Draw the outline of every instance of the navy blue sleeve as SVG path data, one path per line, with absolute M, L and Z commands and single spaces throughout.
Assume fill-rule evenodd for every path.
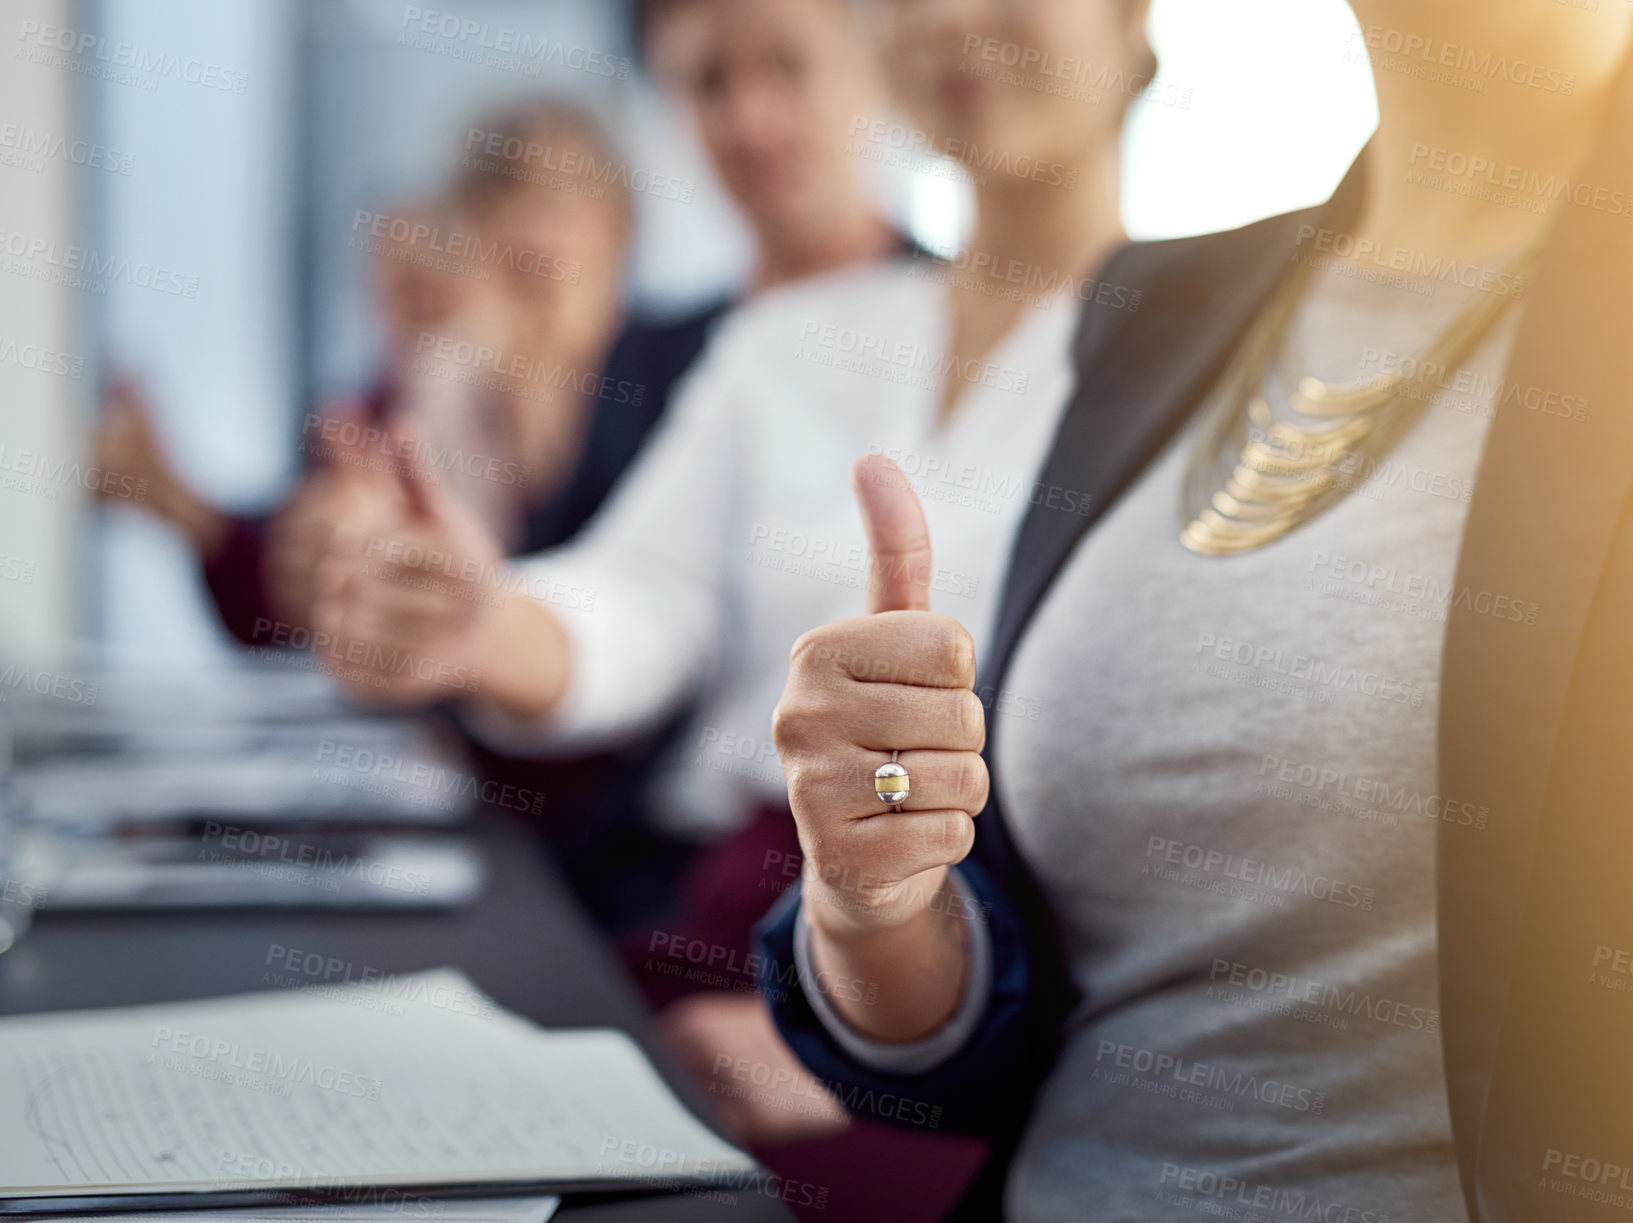
M 971 858 L 958 868 L 984 918 L 992 952 L 992 982 L 984 1013 L 962 1049 L 936 1067 L 922 1073 L 896 1074 L 872 1069 L 849 1055 L 823 1026 L 804 993 L 795 962 L 794 938 L 801 893 L 797 885 L 775 906 L 756 930 L 760 987 L 780 1032 L 803 1063 L 853 1115 L 913 1128 L 992 1136 L 1012 1132 L 1048 1064 L 1051 1040 L 1038 1038 L 1043 1024 L 1031 949 L 1020 910 L 984 864 Z
M 570 540 L 592 519 L 635 460 L 668 408 L 676 386 L 702 353 L 715 326 L 734 303 L 724 297 L 678 319 L 656 322 L 643 319 L 630 320 L 616 341 L 595 384 L 595 401 L 579 462 L 563 492 L 530 512 L 523 552 L 539 551 Z

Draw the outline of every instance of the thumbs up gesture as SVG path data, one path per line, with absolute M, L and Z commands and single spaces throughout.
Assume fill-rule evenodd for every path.
M 364 441 L 361 424 L 354 430 L 337 430 L 334 443 L 322 442 L 317 464 L 304 475 L 289 501 L 268 523 L 262 575 L 278 619 L 308 628 L 312 623 L 318 568 L 331 550 L 332 539 L 342 526 L 367 512 L 368 495 L 374 483 L 366 469 L 375 456 Z M 363 420 L 362 404 L 354 400 L 331 400 L 321 420 L 341 424 Z
M 353 694 L 372 703 L 411 705 L 473 693 L 481 677 L 480 651 L 486 619 L 503 605 L 503 549 L 475 513 L 455 497 L 423 459 L 424 448 L 411 425 L 398 424 L 391 468 L 368 473 L 369 495 L 352 502 L 348 520 L 336 523 L 318 570 L 313 626 L 326 646 L 318 655 Z
M 866 616 L 823 626 L 802 636 L 792 650 L 788 682 L 774 717 L 774 732 L 804 853 L 803 902 L 819 965 L 827 971 L 865 981 L 912 979 L 912 986 L 899 996 L 881 993 L 879 1005 L 853 1017 L 857 1026 L 881 1039 L 912 1040 L 946 1018 L 959 985 L 962 944 L 948 916 L 947 868 L 965 858 L 974 843 L 974 818 L 986 803 L 989 782 L 981 752 L 985 737 L 984 710 L 974 693 L 975 653 L 971 636 L 955 619 L 930 612 L 931 543 L 922 508 L 902 471 L 885 456 L 871 454 L 853 465 L 852 483 L 871 550 Z M 874 793 L 874 774 L 894 751 L 909 775 L 910 793 L 899 813 Z

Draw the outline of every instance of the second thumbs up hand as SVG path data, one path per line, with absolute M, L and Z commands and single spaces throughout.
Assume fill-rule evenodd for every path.
M 805 859 L 802 901 L 819 981 L 855 981 L 866 988 L 827 989 L 829 1000 L 859 1033 L 888 1043 L 918 1040 L 938 1030 L 956 1010 L 969 960 L 967 925 L 952 893 L 948 869 L 969 854 L 990 784 L 984 760 L 985 710 L 973 690 L 976 660 L 972 637 L 955 619 L 929 611 L 931 547 L 922 507 L 901 469 L 883 455 L 869 455 L 853 465 L 852 482 L 871 552 L 866 616 L 825 625 L 802 636 L 792 650 L 788 681 L 774 717 L 774 734 Z M 874 773 L 895 751 L 910 780 L 910 795 L 897 812 L 874 793 Z
M 533 678 L 524 658 L 514 658 L 509 667 L 492 665 L 518 637 L 527 637 L 552 663 L 560 645 L 548 615 L 512 590 L 503 550 L 488 528 L 422 462 L 416 434 L 402 425 L 404 459 L 388 471 L 369 473 L 372 495 L 362 500 L 349 521 L 337 525 L 317 574 L 314 628 L 330 646 L 319 657 L 353 696 L 368 704 L 413 707 L 453 699 L 503 696 L 504 682 Z M 541 709 L 552 699 L 551 682 L 561 668 L 552 664 L 545 679 L 532 684 Z M 526 699 L 513 703 L 518 713 L 534 712 Z

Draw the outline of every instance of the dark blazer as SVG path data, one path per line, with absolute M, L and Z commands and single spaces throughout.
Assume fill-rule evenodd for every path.
M 1536 603 L 1535 622 L 1491 615 L 1489 598 L 1455 599 L 1447 622 L 1439 713 L 1440 793 L 1490 808 L 1484 830 L 1442 823 L 1438 851 L 1440 998 L 1453 1130 L 1470 1218 L 1488 1223 L 1571 1223 L 1626 1218 L 1633 1203 L 1633 504 L 1633 73 L 1624 73 L 1595 154 L 1551 205 L 1552 229 L 1540 266 L 1523 290 L 1523 315 L 1482 459 L 1459 560 L 1456 589 Z M 1094 512 L 1084 518 L 1034 504 L 1018 537 L 979 689 L 990 706 L 1027 623 L 1079 541 L 1199 405 L 1256 313 L 1293 267 L 1310 226 L 1344 230 L 1364 191 L 1358 167 L 1326 206 L 1214 236 L 1122 247 L 1103 267 L 1101 279 L 1142 291 L 1137 313 L 1088 307 L 1075 344 L 1080 381 L 1039 481 L 1093 493 Z M 977 822 L 977 845 L 964 869 L 986 912 L 995 954 L 995 985 L 981 1026 L 961 1053 L 925 1075 L 883 1076 L 852 1061 L 823 1030 L 792 978 L 791 934 L 797 895 L 771 913 L 762 928 L 763 976 L 781 1030 L 800 1056 L 856 1113 L 993 1134 L 1006 1154 L 1055 1055 L 1061 1021 L 1072 1001 L 1045 907 L 993 803 Z M 989 718 L 989 760 L 1004 719 Z

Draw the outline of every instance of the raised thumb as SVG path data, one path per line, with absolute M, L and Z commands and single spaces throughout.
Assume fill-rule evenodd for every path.
M 929 611 L 930 603 L 931 546 L 928 525 L 916 494 L 898 464 L 882 454 L 867 454 L 852 465 L 851 480 L 871 553 L 866 602 L 867 614 L 898 610 Z
M 436 518 L 441 516 L 449 492 L 442 486 L 440 474 L 430 459 L 432 449 L 419 425 L 405 414 L 401 413 L 389 423 L 393 460 L 391 468 L 395 476 L 398 487 L 411 514 L 425 518 Z

